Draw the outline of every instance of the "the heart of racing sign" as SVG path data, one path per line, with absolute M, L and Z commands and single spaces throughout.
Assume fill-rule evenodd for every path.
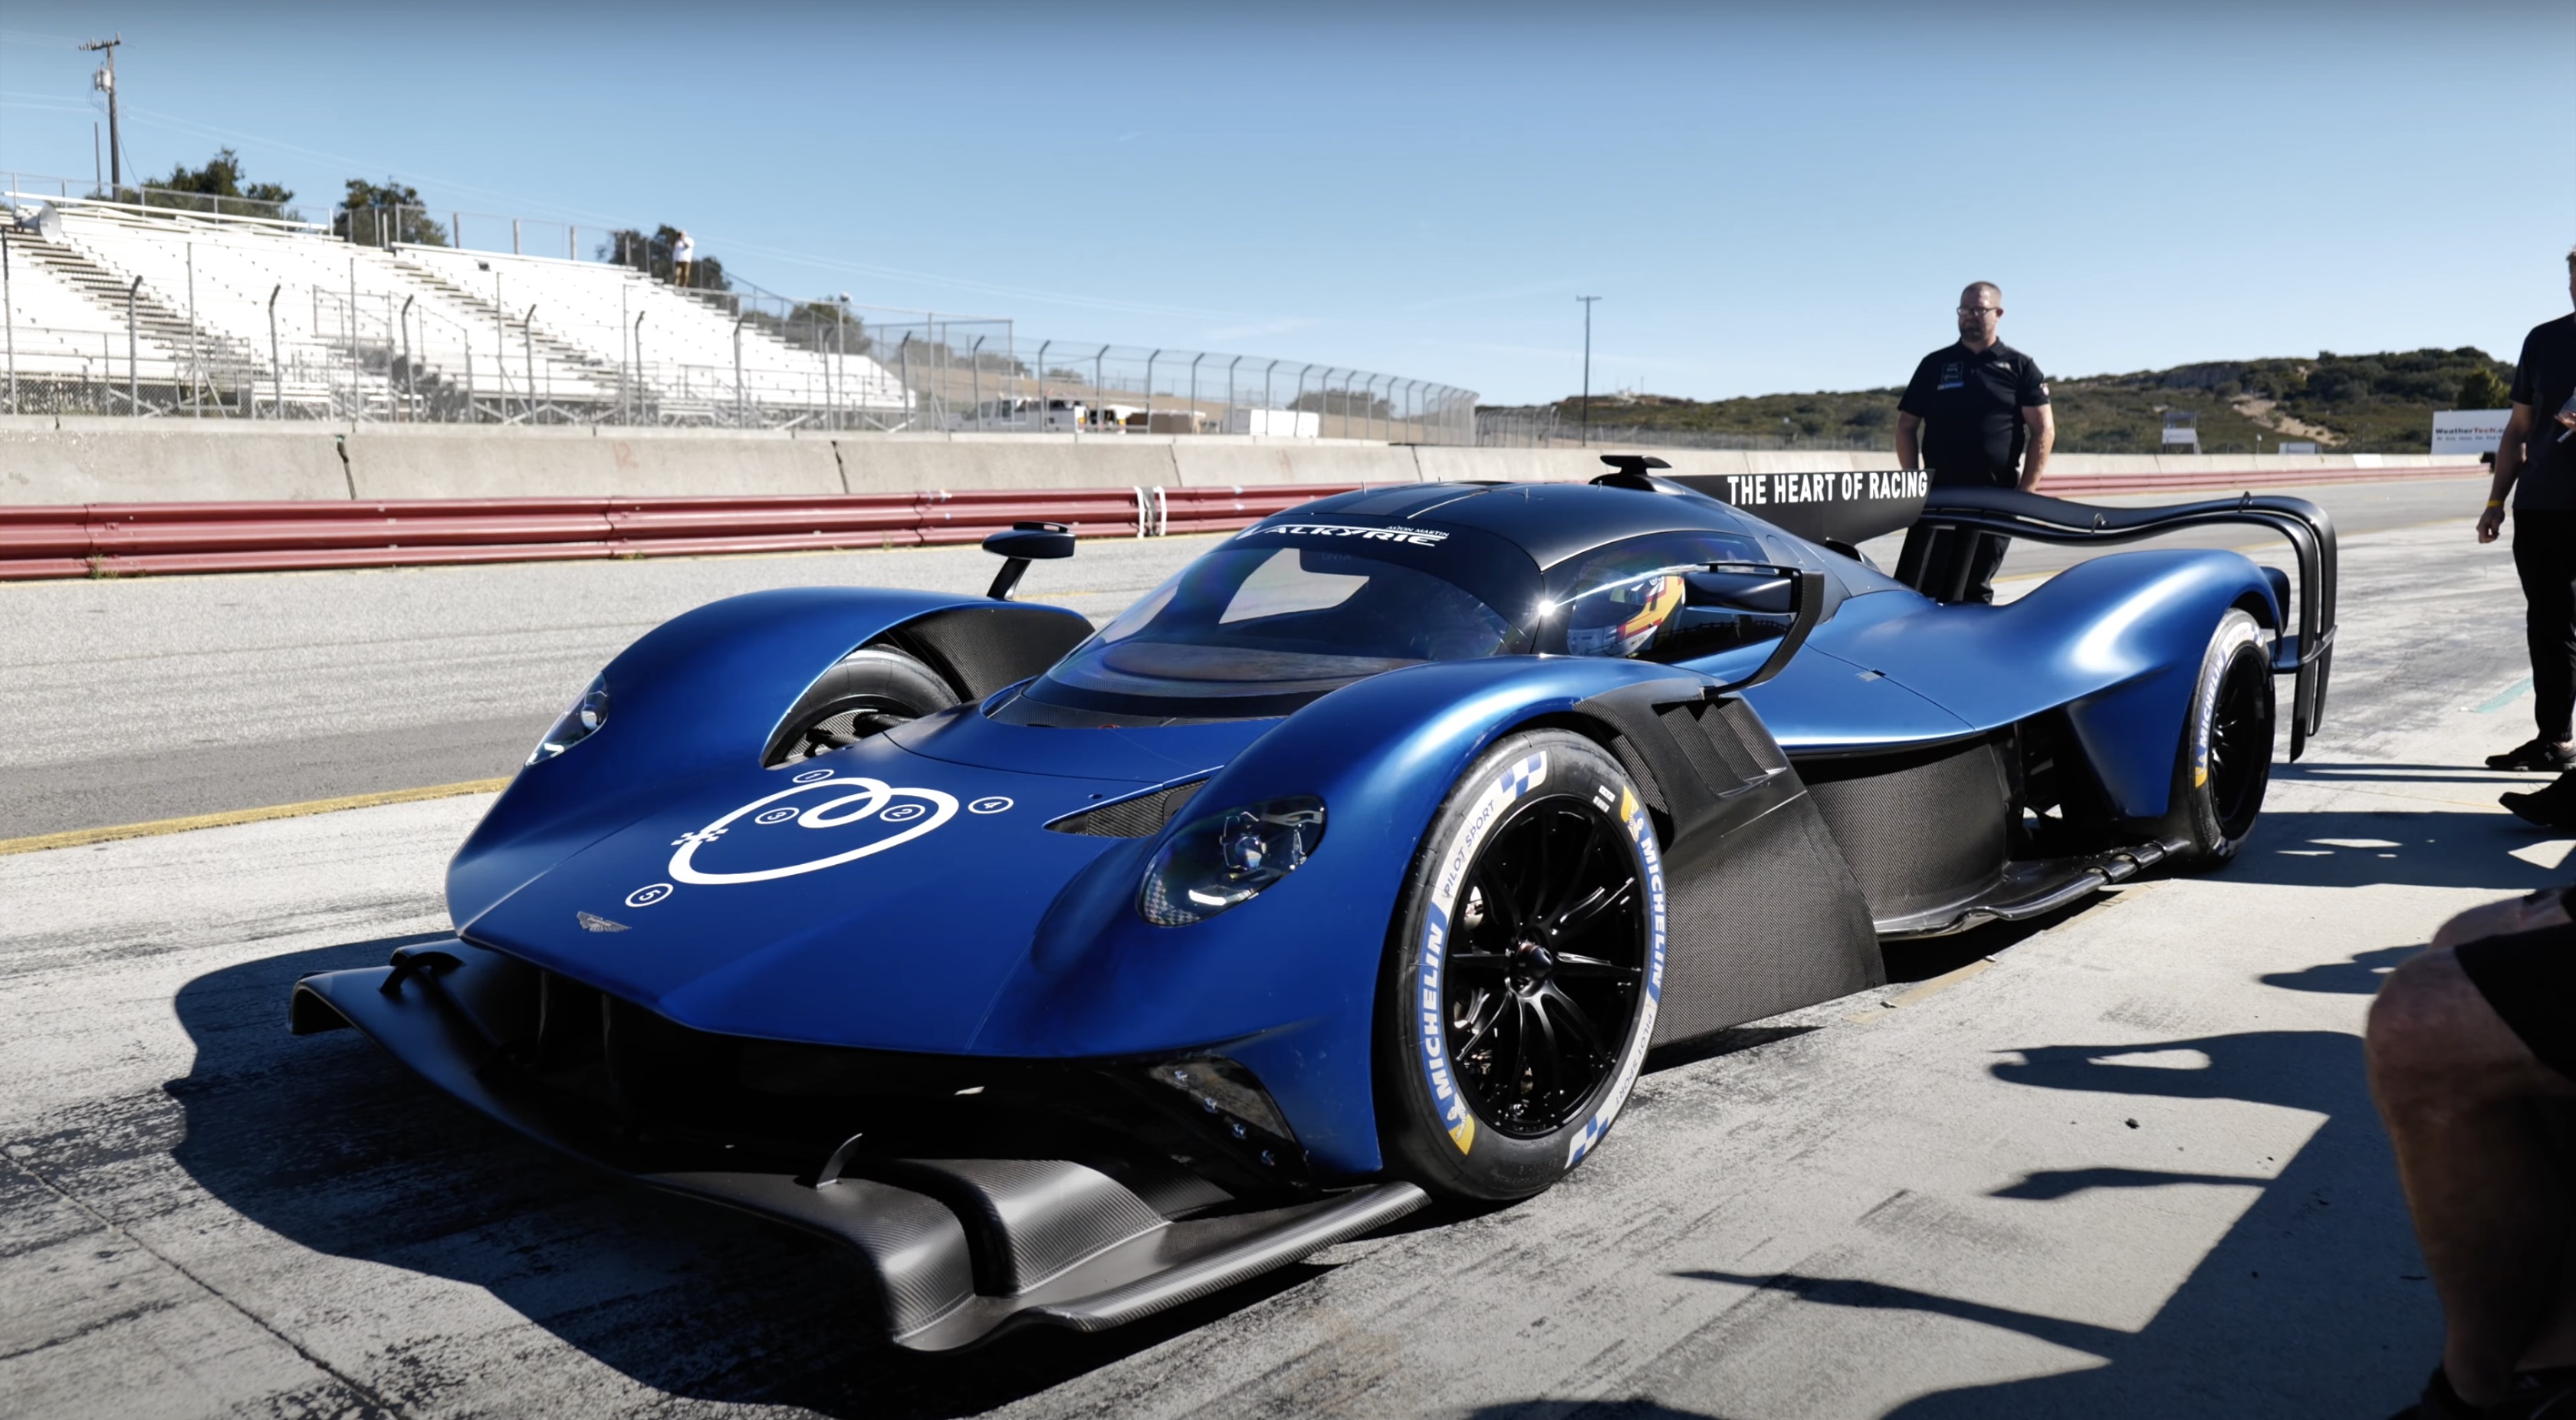
M 938 830 L 959 812 L 959 800 L 940 789 L 896 787 L 865 776 L 838 777 L 829 769 L 801 773 L 790 786 L 740 806 L 676 840 L 667 871 L 674 882 L 704 885 L 742 884 L 779 879 L 830 868 L 885 852 Z M 978 800 L 973 811 L 988 814 L 1009 805 L 1006 799 Z
M 1810 539 L 1854 544 L 1910 527 L 1920 515 L 1930 488 L 1930 474 L 1917 470 L 1858 470 L 1787 473 L 1669 474 L 1667 478 L 1741 508 L 1790 533 Z

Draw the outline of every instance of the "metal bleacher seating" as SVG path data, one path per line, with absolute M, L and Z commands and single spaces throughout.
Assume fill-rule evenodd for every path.
M 139 318 L 131 347 L 122 321 L 101 320 L 100 299 L 121 299 L 123 292 L 99 289 L 36 255 L 29 243 L 16 242 L 8 274 L 7 345 L 14 369 L 28 375 L 62 376 L 108 384 L 124 376 L 129 358 L 158 371 L 167 369 L 180 357 L 165 341 L 168 331 L 157 326 L 147 330 Z
M 45 221 L 15 228 L 8 322 L 22 374 L 156 388 L 145 411 L 195 400 L 267 412 L 377 418 L 443 403 L 443 417 L 576 421 L 615 416 L 673 422 L 788 424 L 831 411 L 909 411 L 914 405 L 899 379 L 866 355 L 812 349 L 779 337 L 769 316 L 738 319 L 728 299 L 684 292 L 623 266 L 414 245 L 379 247 L 348 242 L 310 224 L 150 210 L 76 199 L 47 199 Z
M 738 367 L 741 399 L 756 406 L 790 409 L 901 409 L 909 407 L 901 382 L 868 356 L 811 350 L 790 344 L 757 318 L 740 319 L 720 301 L 685 292 L 623 266 L 422 246 L 396 247 L 394 258 L 428 280 L 450 288 L 493 287 L 505 304 L 532 306 L 534 326 L 612 367 L 626 367 L 657 403 L 674 410 L 726 409 L 735 399 Z

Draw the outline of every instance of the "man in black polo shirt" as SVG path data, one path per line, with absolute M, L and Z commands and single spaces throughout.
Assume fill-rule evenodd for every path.
M 2480 543 L 2497 538 L 2509 493 L 2515 527 L 2513 555 L 2526 600 L 2528 641 L 2538 734 L 2532 741 L 2485 760 L 2492 769 L 2565 771 L 2576 764 L 2576 751 L 2571 751 L 2571 713 L 2576 713 L 2576 431 L 2576 316 L 2562 316 L 2531 329 L 2523 345 L 2511 389 L 2511 414 L 2496 455 L 2489 499 L 2476 527 Z M 2576 250 L 2568 256 L 2570 302 L 2576 302 Z M 2576 817 L 2576 804 L 2557 806 L 2561 816 Z M 2567 797 L 2552 785 L 2552 799 Z
M 2053 443 L 2053 417 L 2045 377 L 2032 358 L 2000 342 L 1997 333 L 2003 310 L 1997 285 L 1978 281 L 1965 289 L 1956 312 L 1960 341 L 1923 357 L 1901 398 L 1896 437 L 1900 466 L 1908 470 L 1929 466 L 1934 487 L 1967 486 L 2037 489 Z M 2008 543 L 1999 535 L 1978 534 L 1972 551 L 1967 597 L 1991 602 L 1991 579 Z

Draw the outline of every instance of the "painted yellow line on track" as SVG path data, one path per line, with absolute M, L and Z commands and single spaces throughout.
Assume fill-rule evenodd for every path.
M 168 834 L 383 805 L 499 791 L 511 782 L 508 777 L 496 778 L 343 797 L 0 840 L 0 855 L 91 845 L 130 838 Z

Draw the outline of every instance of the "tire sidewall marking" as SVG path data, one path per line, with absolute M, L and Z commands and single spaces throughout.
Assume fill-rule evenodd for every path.
M 2196 792 L 2207 786 L 2209 750 L 2217 703 L 2217 689 L 2230 659 L 2230 637 L 2225 635 L 2230 623 L 2222 620 L 2205 657 L 2197 682 L 2192 703 L 2193 725 L 2193 743 L 2190 787 Z
M 1668 923 L 1666 885 L 1658 846 L 1647 814 L 1631 788 L 1622 787 L 1618 810 L 1621 825 L 1633 842 L 1642 864 L 1649 895 L 1650 948 L 1645 992 L 1630 1042 L 1612 1088 L 1590 1120 L 1569 1144 L 1565 1165 L 1570 1171 L 1598 1144 L 1625 1103 L 1639 1075 L 1653 1035 L 1666 959 Z
M 2250 618 L 2240 623 L 2233 613 L 2221 618 L 2204 659 L 2191 705 L 2193 740 L 2190 787 L 2196 793 L 2205 789 L 2209 781 L 2209 755 L 2221 685 L 2242 643 L 2260 644 L 2259 634 L 2252 634 L 2253 626 Z M 2210 805 L 2214 817 L 2217 806 Z
M 1463 1156 L 1472 1152 L 1478 1124 L 1457 1084 L 1445 1044 L 1445 1013 L 1440 999 L 1451 916 L 1468 869 L 1489 832 L 1508 807 L 1546 780 L 1548 756 L 1543 749 L 1509 765 L 1483 789 L 1433 876 L 1425 911 L 1416 976 L 1417 1004 L 1416 1049 L 1430 1093 L 1430 1102 L 1443 1128 Z

